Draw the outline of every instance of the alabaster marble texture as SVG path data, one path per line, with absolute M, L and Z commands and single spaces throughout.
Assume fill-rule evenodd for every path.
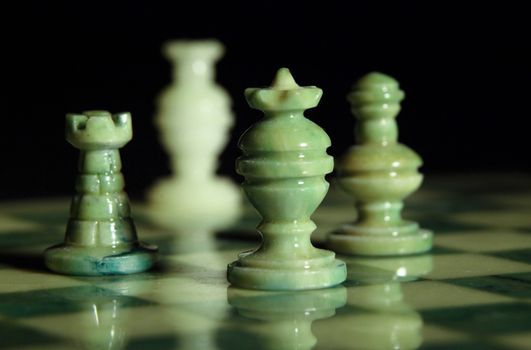
M 423 161 L 413 150 L 398 142 L 398 127 L 395 119 L 400 110 L 400 101 L 404 98 L 404 94 L 394 79 L 381 73 L 370 73 L 359 80 L 348 97 L 353 113 L 357 117 L 356 134 L 356 143 L 336 165 L 338 185 L 355 200 L 358 217 L 356 222 L 343 226 L 329 237 L 328 246 L 336 252 L 358 255 L 398 255 L 425 252 L 432 247 L 432 231 L 421 229 L 416 222 L 402 220 L 401 213 L 404 199 L 419 188 L 423 176 L 416 171 Z
M 124 190 L 124 178 L 121 172 L 121 162 L 119 149 L 132 139 L 132 126 L 130 113 L 111 114 L 105 111 L 88 111 L 81 114 L 67 114 L 66 119 L 66 140 L 80 150 L 79 173 L 76 182 L 76 194 L 72 199 L 70 217 L 68 221 L 64 243 L 45 250 L 45 260 L 47 267 L 56 272 L 75 275 L 98 275 L 135 273 L 147 270 L 153 265 L 156 259 L 156 248 L 144 245 L 139 242 L 133 221 L 130 216 L 130 209 L 128 197 Z
M 275 290 L 292 290 L 321 288 L 339 284 L 346 279 L 345 263 L 335 259 L 335 253 L 313 247 L 309 237 L 316 227 L 310 216 L 320 204 L 328 190 L 329 185 L 323 176 L 333 170 L 333 158 L 325 153 L 331 143 L 329 137 L 318 125 L 305 118 L 303 110 L 317 106 L 323 91 L 315 86 L 301 87 L 296 84 L 288 69 L 283 68 L 278 71 L 271 88 L 250 88 L 244 92 L 250 106 L 264 111 L 265 117 L 246 131 L 238 142 L 243 154 L 237 161 L 237 172 L 246 177 L 242 186 L 250 201 L 262 216 L 262 223 L 257 227 L 263 238 L 260 248 L 240 254 L 238 260 L 228 266 L 228 281 L 234 285 L 245 288 Z

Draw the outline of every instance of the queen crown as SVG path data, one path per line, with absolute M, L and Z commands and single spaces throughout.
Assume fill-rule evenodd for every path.
M 309 109 L 317 106 L 322 96 L 322 90 L 315 86 L 306 86 L 302 87 L 298 85 L 287 68 L 281 68 L 278 71 L 270 87 L 262 88 L 249 88 L 245 90 L 245 95 L 249 105 L 253 108 L 265 111 L 283 111 Z

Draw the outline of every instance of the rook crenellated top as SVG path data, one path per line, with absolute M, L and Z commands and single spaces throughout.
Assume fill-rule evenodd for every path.
M 130 112 L 125 112 L 112 114 L 106 111 L 86 111 L 80 114 L 70 113 L 66 115 L 66 137 L 67 141 L 77 148 L 82 149 L 120 148 L 132 139 L 132 124 Z

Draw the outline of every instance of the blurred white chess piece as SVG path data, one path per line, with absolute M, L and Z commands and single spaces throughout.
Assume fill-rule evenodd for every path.
M 215 174 L 218 163 L 218 157 L 229 138 L 229 130 L 233 123 L 233 117 L 230 106 L 230 98 L 224 89 L 215 82 L 215 62 L 222 56 L 224 49 L 222 44 L 216 40 L 193 41 L 178 41 L 168 42 L 163 48 L 164 54 L 174 65 L 173 82 L 162 92 L 157 101 L 158 111 L 155 122 L 160 132 L 160 140 L 167 151 L 171 162 L 172 176 L 158 181 L 148 193 L 149 213 L 153 221 L 161 226 L 178 231 L 193 233 L 189 230 L 207 231 L 226 227 L 238 219 L 241 208 L 241 191 L 228 179 L 220 177 Z

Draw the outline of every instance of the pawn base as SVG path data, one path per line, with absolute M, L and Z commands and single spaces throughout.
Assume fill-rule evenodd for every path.
M 135 245 L 121 248 L 103 247 L 94 247 L 78 246 L 62 244 L 48 248 L 44 253 L 45 263 L 48 268 L 53 271 L 61 274 L 87 276 L 116 275 L 139 273 L 148 270 L 153 266 L 157 259 L 157 247 L 140 243 Z
M 407 255 L 428 252 L 432 248 L 433 240 L 433 233 L 425 229 L 420 229 L 410 234 L 393 236 L 391 235 L 382 235 L 374 234 L 370 235 L 354 234 L 348 234 L 342 231 L 332 233 L 328 238 L 327 247 L 337 253 L 349 255 L 377 256 Z
M 238 260 L 228 265 L 227 278 L 230 283 L 237 287 L 249 289 L 266 290 L 304 290 L 326 288 L 340 284 L 346 280 L 346 266 L 344 262 L 336 259 L 331 264 L 317 268 L 299 269 L 273 269 L 242 266 Z

